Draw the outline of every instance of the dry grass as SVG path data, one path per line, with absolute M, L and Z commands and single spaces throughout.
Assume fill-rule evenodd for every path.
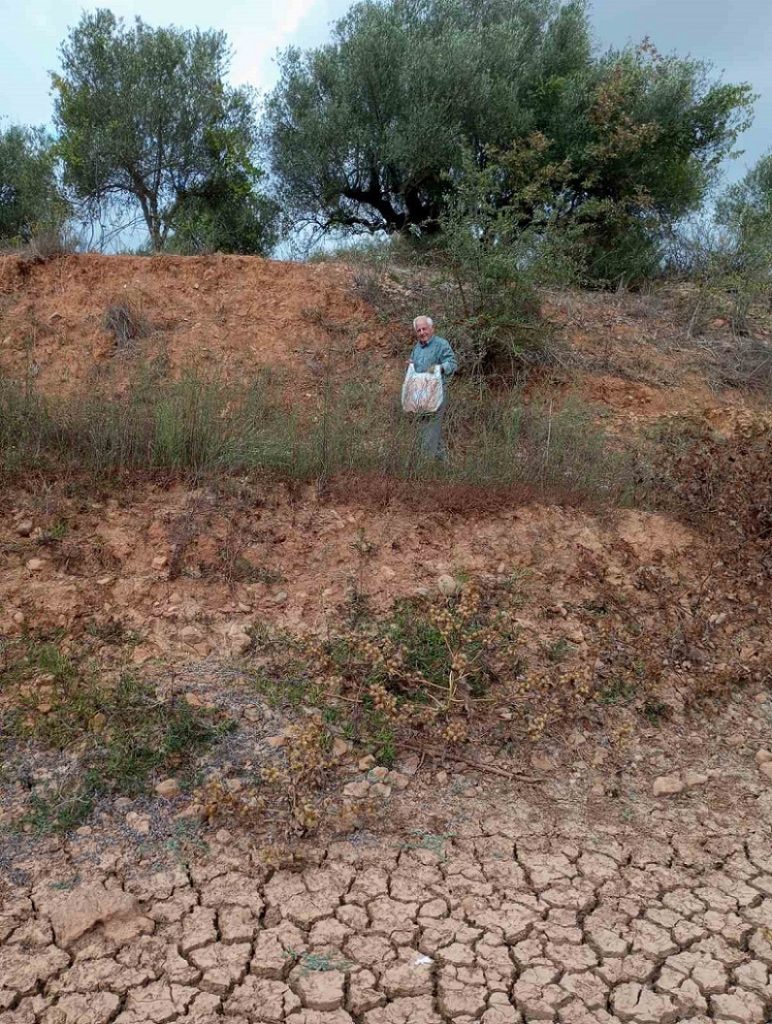
M 116 354 L 121 355 L 128 355 L 135 351 L 137 341 L 148 336 L 151 332 L 152 328 L 139 301 L 130 297 L 122 296 L 110 305 L 104 314 L 103 323 L 104 329 L 114 337 Z
M 635 458 L 610 444 L 589 409 L 576 400 L 525 399 L 518 389 L 498 390 L 462 382 L 454 383 L 445 427 L 452 454 L 448 465 L 421 458 L 417 422 L 405 416 L 376 380 L 360 377 L 344 386 L 325 381 L 315 402 L 300 412 L 284 405 L 281 386 L 263 378 L 240 388 L 187 377 L 179 381 L 154 381 L 141 377 L 122 396 L 97 391 L 64 399 L 45 399 L 32 389 L 0 383 L 0 468 L 7 479 L 36 472 L 43 480 L 53 474 L 87 475 L 112 485 L 149 474 L 188 480 L 214 479 L 235 473 L 266 474 L 328 488 L 341 481 L 362 480 L 372 495 L 407 493 L 420 480 L 424 486 L 435 486 L 455 505 L 479 491 L 478 502 L 499 502 L 505 494 L 540 495 L 559 501 L 617 504 L 633 501 L 636 484 Z
M 749 419 L 739 425 L 730 437 L 715 435 L 703 421 L 686 416 L 670 420 L 659 436 L 659 452 L 653 484 L 663 504 L 681 517 L 714 533 L 724 542 L 726 559 L 748 560 L 760 570 L 772 575 L 772 428 L 761 419 Z
M 765 397 L 772 398 L 772 343 L 767 339 L 744 337 L 706 341 L 703 347 L 703 355 L 707 368 L 706 373 L 711 386 L 715 389 L 729 388 Z

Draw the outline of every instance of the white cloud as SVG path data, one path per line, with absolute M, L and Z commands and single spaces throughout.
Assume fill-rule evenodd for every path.
M 279 11 L 271 4 L 271 15 L 261 25 L 223 24 L 224 28 L 228 34 L 235 51 L 231 71 L 231 79 L 238 84 L 248 82 L 263 91 L 272 85 L 274 75 L 271 65 L 271 59 L 279 48 L 288 45 L 302 23 L 318 5 L 318 0 L 285 0 Z

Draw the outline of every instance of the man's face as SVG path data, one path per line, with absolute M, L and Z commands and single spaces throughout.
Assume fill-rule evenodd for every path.
M 422 345 L 426 345 L 434 333 L 434 328 L 424 319 L 419 319 L 416 324 L 414 329 L 417 338 Z

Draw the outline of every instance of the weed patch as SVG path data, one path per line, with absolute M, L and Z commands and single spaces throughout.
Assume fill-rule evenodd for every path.
M 259 645 L 261 690 L 275 700 L 319 707 L 326 726 L 371 753 L 380 764 L 392 765 L 402 741 L 428 740 L 450 748 L 465 743 L 495 707 L 507 709 L 506 719 L 517 723 L 531 735 L 539 735 L 547 723 L 558 720 L 587 700 L 590 688 L 585 679 L 569 672 L 567 686 L 557 686 L 555 677 L 561 672 L 551 660 L 542 668 L 526 665 L 514 618 L 523 600 L 522 581 L 503 580 L 501 584 L 487 583 L 484 587 L 471 579 L 456 595 L 399 600 L 388 615 L 345 620 L 325 638 L 294 638 L 291 644 L 278 636 Z
M 29 822 L 37 829 L 61 831 L 72 827 L 88 816 L 96 799 L 104 795 L 136 796 L 146 792 L 158 772 L 188 773 L 200 753 L 215 742 L 232 726 L 229 721 L 192 707 L 178 698 L 160 699 L 151 686 L 131 675 L 123 674 L 111 685 L 98 681 L 94 674 L 51 642 L 31 642 L 6 675 L 13 693 L 2 717 L 7 741 L 32 742 L 70 757 L 72 768 L 63 782 L 44 787 L 33 794 Z
M 285 408 L 278 389 L 266 377 L 240 388 L 188 377 L 165 383 L 139 373 L 132 386 L 119 396 L 97 390 L 68 398 L 45 399 L 31 389 L 0 382 L 0 476 L 10 480 L 22 474 L 89 476 L 106 484 L 148 475 L 189 481 L 224 478 L 234 474 L 263 474 L 329 488 L 338 479 L 344 487 L 379 484 L 383 498 L 453 487 L 463 507 L 475 496 L 511 502 L 514 492 L 572 502 L 627 504 L 635 500 L 637 463 L 632 454 L 609 442 L 589 410 L 573 399 L 556 404 L 509 389 L 497 392 L 486 385 L 460 381 L 452 385 L 446 426 L 451 452 L 448 465 L 421 457 L 417 424 L 368 376 L 342 386 L 325 384 L 317 403 L 308 404 L 301 415 Z M 221 571 L 228 580 L 267 579 L 273 570 L 250 566 L 240 550 L 237 536 L 228 537 L 221 553 Z M 79 545 L 63 533 L 47 540 L 58 548 L 58 557 L 76 564 Z

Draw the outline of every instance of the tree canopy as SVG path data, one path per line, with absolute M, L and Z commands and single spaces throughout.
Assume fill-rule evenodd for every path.
M 19 126 L 11 126 L 0 132 L 0 240 L 15 242 L 28 242 L 38 233 L 49 229 L 58 230 L 67 215 L 68 207 L 60 191 L 55 173 L 56 161 L 50 138 L 41 130 Z
M 273 207 L 260 201 L 257 188 L 261 175 L 254 162 L 256 132 L 253 99 L 249 89 L 228 87 L 223 80 L 231 57 L 223 32 L 149 27 L 138 17 L 130 28 L 108 10 L 85 13 L 60 48 L 62 72 L 53 76 L 55 103 L 54 118 L 60 134 L 58 147 L 64 161 L 66 181 L 78 198 L 95 205 L 108 202 L 141 211 L 154 252 L 165 248 L 177 228 L 190 232 L 197 215 L 205 219 L 213 216 L 208 201 L 214 197 L 220 206 L 241 197 L 245 200 L 244 234 L 229 235 L 235 250 L 261 252 L 274 240 Z
M 584 2 L 573 0 L 361 0 L 335 27 L 331 43 L 308 51 L 286 50 L 280 60 L 281 79 L 267 100 L 263 129 L 279 188 L 294 218 L 324 229 L 435 233 L 469 169 L 483 171 L 502 154 L 539 140 L 540 170 L 556 169 L 549 188 L 539 202 L 524 202 L 512 193 L 504 170 L 493 204 L 517 204 L 524 225 L 547 213 L 583 225 L 596 276 L 613 276 L 620 241 L 653 254 L 652 238 L 670 221 L 697 207 L 747 120 L 751 101 L 749 88 L 712 81 L 709 67 L 696 60 L 660 56 L 650 44 L 599 55 L 594 52 Z
M 737 234 L 741 240 L 764 240 L 768 251 L 768 256 L 772 256 L 772 153 L 768 153 L 760 158 L 756 165 L 750 169 L 741 181 L 727 189 L 721 197 L 717 205 L 717 214 L 719 222 Z
M 331 43 L 306 53 L 290 48 L 280 58 L 280 81 L 266 102 L 265 136 L 282 192 L 295 215 L 324 228 L 339 227 L 392 232 L 413 225 L 432 230 L 445 205 L 444 197 L 462 166 L 467 149 L 482 163 L 486 145 L 503 145 L 558 118 L 571 93 L 573 79 L 582 74 L 590 59 L 590 41 L 579 3 L 561 7 L 551 0 L 395 0 L 385 3 L 367 0 L 354 6 L 335 27 Z

